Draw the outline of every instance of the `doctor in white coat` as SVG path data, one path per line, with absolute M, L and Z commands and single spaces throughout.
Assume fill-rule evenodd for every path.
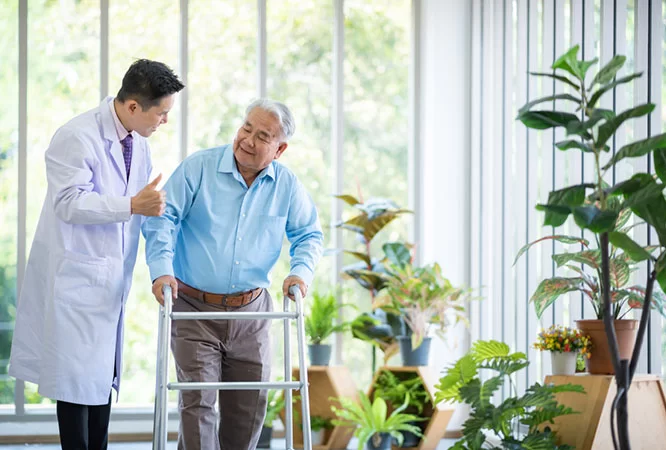
M 45 155 L 48 188 L 28 261 L 19 301 L 11 352 L 9 375 L 38 385 L 41 396 L 57 400 L 57 412 L 62 449 L 97 450 L 107 448 L 108 428 L 112 388 L 119 390 L 122 365 L 123 316 L 136 258 L 142 217 L 162 215 L 165 205 L 164 193 L 156 189 L 162 175 L 148 183 L 152 167 L 147 139 L 161 124 L 166 123 L 176 93 L 185 87 L 167 66 L 156 61 L 140 60 L 133 63 L 125 75 L 117 98 L 105 98 L 98 107 L 70 120 L 55 133 Z

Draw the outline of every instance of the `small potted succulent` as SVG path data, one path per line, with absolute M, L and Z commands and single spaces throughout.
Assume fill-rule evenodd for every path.
M 551 357 L 552 375 L 572 375 L 576 372 L 577 362 L 577 357 L 579 353 L 588 358 L 590 357 L 591 342 L 589 337 L 580 330 L 558 325 L 553 325 L 546 330 L 542 330 L 539 334 L 536 341 L 533 346 L 540 351 L 549 351 Z

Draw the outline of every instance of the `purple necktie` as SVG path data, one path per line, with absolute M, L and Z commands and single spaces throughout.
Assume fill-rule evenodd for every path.
M 120 141 L 122 145 L 123 149 L 123 153 L 126 171 L 128 181 L 129 180 L 130 170 L 132 155 L 132 148 L 133 138 L 131 134 L 128 134 L 124 139 Z

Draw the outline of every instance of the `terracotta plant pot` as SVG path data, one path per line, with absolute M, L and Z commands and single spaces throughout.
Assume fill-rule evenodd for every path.
M 582 332 L 590 336 L 592 345 L 591 358 L 586 360 L 586 365 L 587 371 L 591 374 L 613 374 L 615 373 L 612 363 L 603 320 L 576 320 L 576 325 Z M 630 359 L 632 354 L 639 322 L 638 320 L 614 320 L 620 355 L 620 359 Z

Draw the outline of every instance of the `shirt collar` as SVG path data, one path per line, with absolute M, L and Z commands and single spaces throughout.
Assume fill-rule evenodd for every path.
M 228 145 L 225 149 L 218 167 L 218 172 L 225 173 L 230 173 L 238 175 L 239 179 L 243 179 L 238 169 L 233 153 L 233 149 L 232 145 Z M 261 179 L 265 176 L 269 177 L 273 180 L 275 180 L 275 162 L 273 161 L 257 175 L 257 179 Z
M 125 128 L 119 118 L 116 112 L 114 105 L 114 99 L 112 98 L 109 102 L 109 107 L 113 118 L 116 131 L 118 135 L 119 140 L 122 141 L 126 136 L 130 134 Z

